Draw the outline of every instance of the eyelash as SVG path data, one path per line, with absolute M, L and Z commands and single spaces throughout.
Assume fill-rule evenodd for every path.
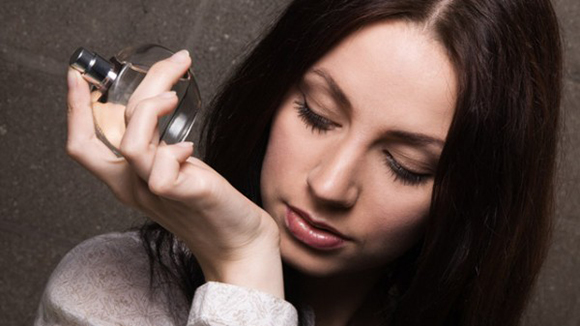
M 424 174 L 413 172 L 407 169 L 400 165 L 388 151 L 384 151 L 385 156 L 385 160 L 391 171 L 395 179 L 395 181 L 399 180 L 405 185 L 419 185 L 425 183 L 430 176 L 429 174 Z
M 296 108 L 298 112 L 299 117 L 304 121 L 307 126 L 311 128 L 313 132 L 316 131 L 320 133 L 325 133 L 330 130 L 334 128 L 336 124 L 329 120 L 317 114 L 310 109 L 307 104 L 305 99 L 302 101 L 295 101 Z
M 337 126 L 337 124 L 316 113 L 309 108 L 304 97 L 303 100 L 294 102 L 299 116 L 307 126 L 311 128 L 313 132 L 316 131 L 323 134 Z M 399 181 L 406 185 L 418 185 L 426 182 L 430 175 L 428 174 L 421 174 L 413 172 L 400 165 L 388 151 L 384 151 L 386 164 L 394 177 L 395 181 Z

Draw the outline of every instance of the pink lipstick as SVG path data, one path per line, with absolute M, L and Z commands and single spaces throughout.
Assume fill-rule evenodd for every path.
M 293 207 L 287 206 L 286 215 L 286 225 L 289 231 L 296 239 L 309 246 L 321 250 L 330 250 L 337 249 L 343 246 L 348 239 L 347 237 L 341 234 L 333 228 L 323 223 L 313 221 L 311 217 L 305 212 Z

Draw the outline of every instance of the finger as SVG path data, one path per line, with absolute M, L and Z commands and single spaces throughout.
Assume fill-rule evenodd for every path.
M 135 170 L 136 173 L 144 180 L 148 180 L 158 142 L 157 125 L 159 117 L 168 113 L 174 108 L 177 103 L 177 98 L 174 92 L 165 92 L 160 95 L 141 101 L 136 107 L 134 114 L 128 124 L 120 146 L 120 151 L 123 156 Z
M 132 193 L 133 207 L 145 213 L 150 219 L 157 220 L 159 215 L 163 211 L 160 197 L 156 196 L 149 190 L 148 185 L 145 181 L 138 177 L 139 176 L 134 175 L 132 186 Z
M 193 143 L 189 142 L 182 142 L 171 145 L 160 145 L 156 153 L 148 184 L 151 192 L 163 197 L 176 200 L 184 199 L 184 194 L 179 194 L 179 185 L 183 179 L 180 175 L 182 165 L 193 152 Z
M 95 155 L 102 155 L 108 159 L 115 159 L 114 154 L 107 149 L 96 137 L 91 103 L 92 97 L 89 85 L 76 70 L 69 69 L 67 76 L 68 91 L 67 100 L 67 105 L 68 109 L 67 116 L 67 141 L 66 148 L 68 154 L 84 166 L 88 168 Z
M 69 139 L 73 136 L 77 139 L 89 139 L 95 137 L 94 125 L 92 113 L 90 88 L 88 83 L 82 79 L 80 73 L 72 69 L 69 69 L 67 77 L 68 89 L 67 103 L 68 111 L 68 133 Z
M 197 158 L 192 156 L 191 155 L 188 159 L 187 157 L 187 162 L 188 162 L 197 167 L 208 171 L 214 171 L 214 169 L 208 165 L 208 164 Z
M 181 50 L 167 59 L 155 63 L 149 70 L 143 80 L 132 95 L 127 105 L 126 116 L 127 122 L 131 118 L 135 105 L 144 99 L 154 96 L 166 91 L 169 91 L 187 71 L 191 63 L 191 59 L 187 50 Z

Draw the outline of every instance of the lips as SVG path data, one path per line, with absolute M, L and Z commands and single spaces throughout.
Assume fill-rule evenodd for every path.
M 345 242 L 349 240 L 346 236 L 343 235 L 333 228 L 323 223 L 314 221 L 312 219 L 307 213 L 296 208 L 295 207 L 287 206 L 286 217 L 286 226 L 293 237 L 305 244 L 316 249 L 323 250 L 330 250 L 337 249 L 345 245 Z

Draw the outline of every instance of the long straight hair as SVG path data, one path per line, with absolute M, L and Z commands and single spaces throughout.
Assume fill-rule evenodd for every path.
M 395 296 L 385 306 L 390 325 L 517 325 L 546 253 L 550 232 L 553 207 L 553 184 L 558 134 L 558 122 L 561 87 L 561 47 L 557 20 L 549 0 L 296 0 L 291 3 L 278 20 L 234 73 L 214 100 L 202 133 L 204 160 L 255 203 L 260 204 L 260 171 L 267 144 L 272 119 L 287 91 L 298 82 L 309 68 L 348 35 L 372 23 L 389 20 L 403 20 L 426 25 L 445 49 L 456 70 L 459 88 L 454 116 L 436 173 L 430 210 L 425 235 L 418 245 L 398 262 L 399 267 L 385 275 L 385 291 Z M 142 229 L 143 242 L 150 258 L 152 275 L 176 279 L 181 284 L 185 296 L 191 301 L 196 288 L 203 283 L 203 276 L 192 254 L 167 231 L 152 222 Z

